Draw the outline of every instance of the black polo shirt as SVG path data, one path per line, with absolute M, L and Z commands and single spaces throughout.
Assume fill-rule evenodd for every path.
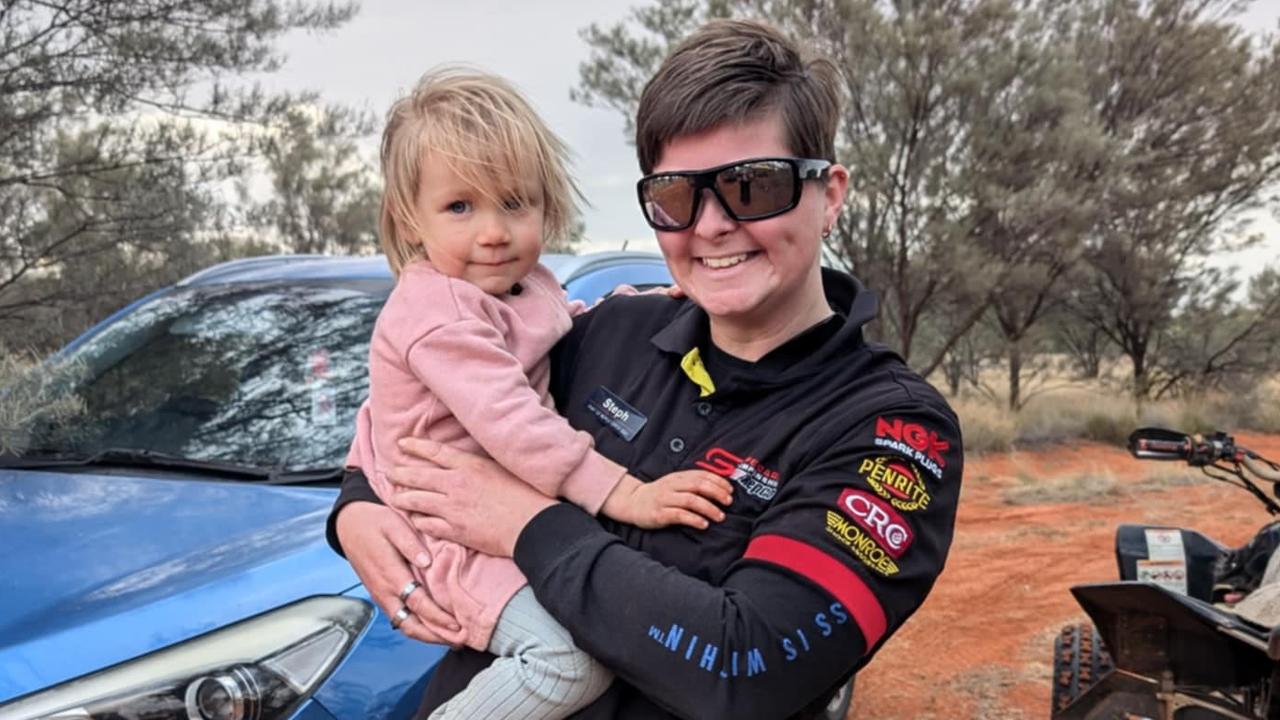
M 576 718 L 780 718 L 810 715 L 918 608 L 941 570 L 951 541 L 963 463 L 958 422 L 942 397 L 891 352 L 863 341 L 861 327 L 875 315 L 875 298 L 847 275 L 824 270 L 824 288 L 835 315 L 753 363 L 728 356 L 710 344 L 707 315 L 690 302 L 654 295 L 612 298 L 580 318 L 554 351 L 552 389 L 559 410 L 575 428 L 592 433 L 599 451 L 647 481 L 677 470 L 702 468 L 729 478 L 736 488 L 727 519 L 702 532 L 681 526 L 647 531 L 589 515 L 567 502 L 544 511 L 523 530 L 514 555 L 540 601 L 572 634 L 580 646 L 616 672 L 621 680 Z M 490 658 L 480 652 L 451 652 L 434 675 L 424 710 L 454 695 Z M 348 477 L 334 510 L 349 500 L 371 498 L 359 475 Z

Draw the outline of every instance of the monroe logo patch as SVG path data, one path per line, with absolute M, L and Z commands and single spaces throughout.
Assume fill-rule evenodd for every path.
M 840 544 L 852 553 L 855 557 L 872 570 L 884 576 L 893 576 L 899 572 L 900 568 L 889 553 L 877 543 L 875 539 L 855 522 L 832 510 L 827 510 L 826 515 L 826 532 Z

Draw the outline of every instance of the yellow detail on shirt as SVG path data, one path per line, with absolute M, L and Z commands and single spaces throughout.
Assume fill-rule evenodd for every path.
M 700 397 L 706 397 L 715 393 L 715 385 L 704 365 L 701 358 L 699 348 L 695 347 L 681 359 L 681 367 L 687 377 L 695 383 L 700 389 Z

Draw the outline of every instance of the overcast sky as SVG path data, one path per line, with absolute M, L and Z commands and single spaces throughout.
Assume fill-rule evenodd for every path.
M 411 86 L 426 69 L 442 63 L 463 62 L 502 75 L 515 83 L 531 100 L 548 123 L 571 147 L 575 156 L 574 172 L 590 206 L 583 209 L 588 243 L 584 250 L 628 248 L 656 250 L 652 232 L 641 218 L 633 190 L 639 172 L 633 150 L 624 134 L 624 120 L 616 111 L 589 108 L 569 100 L 569 89 L 578 82 L 578 66 L 590 53 L 578 30 L 593 22 L 608 26 L 625 18 L 631 8 L 645 3 L 632 0 L 366 0 L 356 18 L 336 32 L 322 35 L 298 34 L 286 39 L 281 49 L 288 55 L 287 65 L 267 83 L 283 89 L 318 91 L 327 100 L 369 108 L 381 116 L 393 100 Z M 1233 259 L 1233 264 L 1256 269 L 1280 256 L 1280 224 L 1268 215 L 1255 222 L 1253 229 L 1269 236 L 1268 246 Z M 1275 29 L 1280 10 L 1278 0 L 1257 0 L 1243 20 L 1250 29 Z

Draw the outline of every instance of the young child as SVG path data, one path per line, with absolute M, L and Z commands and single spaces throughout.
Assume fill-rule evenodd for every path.
M 724 479 L 699 471 L 677 472 L 646 484 L 595 451 L 589 434 L 573 430 L 556 412 L 548 393 L 550 348 L 571 328 L 571 314 L 585 310 L 581 303 L 570 305 L 552 273 L 537 262 L 545 237 L 563 236 L 570 224 L 577 192 L 565 169 L 565 149 L 518 92 L 498 77 L 456 68 L 431 72 L 390 109 L 380 152 L 384 186 L 380 228 L 383 248 L 398 281 L 377 321 L 370 348 L 370 396 L 360 411 L 348 464 L 362 469 L 383 501 L 396 491 L 385 473 L 406 459 L 395 443 L 407 435 L 423 436 L 490 457 L 550 497 L 563 497 L 590 511 L 643 527 L 658 527 L 675 522 L 700 528 L 724 516 L 707 498 L 726 503 L 732 488 Z M 425 536 L 432 561 L 418 579 L 440 606 L 452 613 L 465 631 L 465 645 L 497 655 L 499 659 L 431 718 L 563 718 L 596 699 L 612 681 L 611 673 L 574 646 L 570 637 L 540 606 L 513 562 Z

